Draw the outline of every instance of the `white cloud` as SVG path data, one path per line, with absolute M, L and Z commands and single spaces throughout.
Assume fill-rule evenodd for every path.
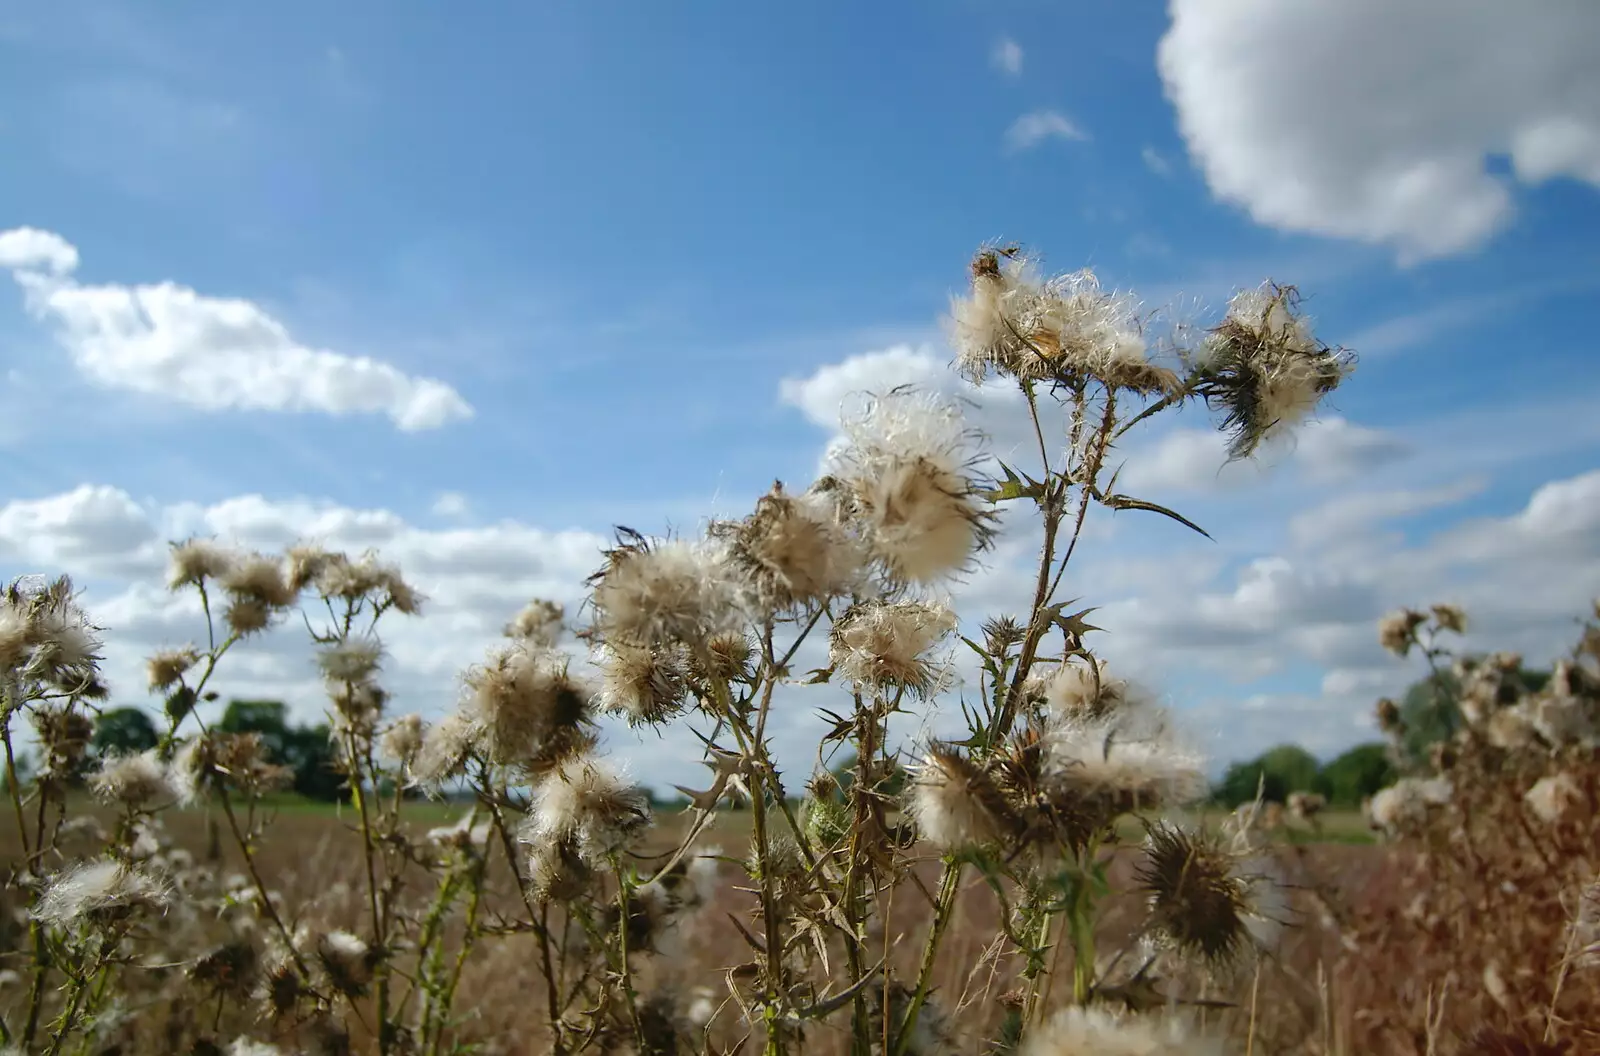
M 1172 24 L 1159 45 L 1158 64 L 1190 151 L 1217 197 L 1245 207 L 1258 222 L 1288 230 L 1394 245 L 1406 260 L 1442 256 L 1480 245 L 1512 215 L 1514 181 L 1531 184 L 1566 176 L 1600 186 L 1600 67 L 1593 42 L 1600 39 L 1600 7 L 1591 0 L 1550 0 L 1529 8 L 1488 0 L 1347 0 L 1337 3 L 1273 3 L 1266 0 L 1172 0 Z M 1487 160 L 1509 155 L 1512 180 L 1490 173 Z
M 251 301 L 233 298 L 213 298 L 172 282 L 136 286 L 80 284 L 73 276 L 78 262 L 77 249 L 58 235 L 26 227 L 0 233 L 0 265 L 12 269 L 33 316 L 56 327 L 58 338 L 80 373 L 97 385 L 171 399 L 207 411 L 254 410 L 340 414 L 384 413 L 405 431 L 433 429 L 473 415 L 472 409 L 456 390 L 436 379 L 412 376 L 380 360 L 307 347 L 295 340 L 284 325 Z
M 1082 141 L 1090 138 L 1073 121 L 1058 111 L 1047 109 L 1028 113 L 1016 119 L 1006 132 L 1005 141 L 1007 149 L 1014 152 L 1026 151 L 1049 139 L 1058 139 L 1070 141 Z
M 1024 61 L 1024 53 L 1022 47 L 1013 39 L 1007 37 L 999 40 L 991 51 L 991 61 L 998 70 L 1012 77 L 1020 75 Z
M 437 516 L 448 518 L 458 518 L 466 515 L 469 510 L 469 503 L 466 497 L 458 492 L 444 492 L 437 497 L 431 508 L 433 513 Z
M 1486 483 L 1482 478 L 1471 477 L 1459 482 L 1428 489 L 1356 492 L 1340 496 L 1294 516 L 1289 524 L 1291 540 L 1301 549 L 1340 544 L 1351 539 L 1363 539 L 1362 533 L 1371 531 L 1384 522 L 1411 516 L 1460 502 L 1482 491 Z
M 1153 147 L 1146 145 L 1141 149 L 1141 159 L 1149 170 L 1156 174 L 1164 177 L 1172 174 L 1172 164 L 1167 158 Z
M 1151 443 L 1131 450 L 1121 479 L 1134 494 L 1168 492 L 1207 493 L 1242 487 L 1261 482 L 1287 462 L 1304 471 L 1312 481 L 1324 483 L 1344 480 L 1403 456 L 1409 448 L 1399 438 L 1380 430 L 1355 425 L 1340 417 L 1310 420 L 1287 439 L 1266 444 L 1257 455 L 1247 460 L 1229 462 L 1226 437 L 1215 429 L 1175 428 L 1164 433 Z

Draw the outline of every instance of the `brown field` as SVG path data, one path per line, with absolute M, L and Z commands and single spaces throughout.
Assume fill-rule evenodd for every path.
M 1237 1034 L 1253 1032 L 1257 1053 L 1334 1052 L 1341 1011 L 1340 985 L 1328 969 L 1334 941 L 1319 924 L 1321 903 L 1306 889 L 1296 901 L 1278 971 L 1261 972 L 1253 1008 L 1200 1008 L 1197 1014 L 1211 1026 Z M 257 866 L 267 886 L 318 926 L 361 928 L 364 891 L 360 853 L 350 810 L 285 799 L 268 808 L 272 823 L 257 852 Z M 462 979 L 455 1035 L 459 1041 L 487 1045 L 478 1051 L 533 1054 L 543 1051 L 539 1004 L 530 998 L 544 986 L 529 935 L 509 934 L 489 938 L 475 952 Z M 985 956 L 997 932 L 997 902 L 976 878 L 968 880 L 936 970 L 936 993 L 952 1014 L 959 1012 L 966 1030 L 994 1030 L 1000 1019 L 1001 998 L 1017 979 L 1017 966 L 1005 957 Z M 1354 844 L 1371 842 L 1360 815 L 1334 813 L 1315 832 L 1302 825 L 1280 833 L 1280 862 L 1292 884 L 1309 888 L 1312 878 L 1337 877 L 1341 897 L 1381 889 L 1374 879 L 1386 867 L 1382 849 Z M 749 923 L 755 904 L 724 867 L 722 889 L 684 940 L 689 960 L 675 960 L 641 979 L 641 989 L 664 985 L 703 986 L 714 1001 L 726 999 L 723 977 L 750 956 L 735 922 Z M 913 974 L 939 868 L 931 859 L 917 867 L 918 881 L 898 887 L 880 931 L 890 964 L 900 973 Z M 216 811 L 172 810 L 163 815 L 172 844 L 193 856 L 201 871 L 220 878 L 243 870 L 244 862 Z M 1144 908 L 1128 891 L 1132 856 L 1124 851 L 1111 869 L 1113 895 L 1098 935 L 1098 948 L 1110 955 L 1138 956 L 1127 940 Z M 525 912 L 494 850 L 484 919 L 509 925 Z M 718 816 L 697 844 L 740 856 L 749 840 L 749 814 L 731 811 Z M 454 821 L 465 811 L 460 805 L 426 802 L 407 803 L 401 812 L 414 837 Z M 220 1000 L 206 1008 L 226 1038 L 230 1024 L 262 1035 L 266 1025 L 238 1019 Z M 824 1022 L 805 1051 L 823 1054 L 846 1051 L 838 1028 Z M 664 850 L 681 833 L 682 815 L 666 814 L 652 836 Z M 5 968 L 22 970 L 28 958 L 14 931 L 4 940 Z M 107 810 L 77 803 L 69 815 L 111 822 Z M 0 854 L 11 863 L 19 856 L 10 826 L 0 836 Z M 10 1015 L 21 995 L 15 986 L 0 992 L 0 1008 Z M 423 899 L 428 878 L 418 869 L 409 897 Z M 1184 991 L 1206 996 L 1205 985 L 1189 980 Z M 193 1008 L 167 1009 L 165 1015 L 192 1016 Z

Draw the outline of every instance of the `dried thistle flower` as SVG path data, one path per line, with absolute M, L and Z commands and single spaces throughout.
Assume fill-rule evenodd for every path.
M 542 756 L 565 751 L 574 746 L 581 727 L 589 723 L 590 689 L 572 675 L 568 654 L 518 641 L 495 651 L 486 663 L 469 671 L 464 678 L 467 695 L 461 711 L 480 730 L 481 744 L 495 762 L 513 764 L 534 764 Z
M 8 584 L 0 598 L 0 658 L 4 671 L 24 680 L 42 682 L 68 695 L 96 698 L 106 695 L 99 677 L 99 629 L 93 625 L 79 604 L 71 578 L 63 576 L 42 585 L 18 579 Z
M 1582 788 L 1569 772 L 1564 771 L 1542 777 L 1525 793 L 1524 800 L 1528 808 L 1545 824 L 1556 825 L 1571 817 L 1576 816 L 1588 806 L 1588 800 Z
M 171 548 L 169 586 L 174 590 L 187 586 L 202 587 L 207 580 L 217 581 L 230 573 L 241 556 L 235 549 L 224 546 L 211 539 L 193 538 L 180 543 L 174 543 Z
M 625 716 L 632 725 L 661 722 L 678 713 L 683 707 L 688 691 L 688 667 L 681 648 L 647 648 L 620 643 L 599 647 L 596 663 L 603 675 L 598 699 L 601 710 Z
M 377 951 L 358 936 L 343 930 L 316 934 L 311 946 L 317 961 L 330 986 L 346 996 L 355 997 L 364 994 L 380 958 Z
M 1354 368 L 1353 357 L 1344 350 L 1331 348 L 1314 337 L 1308 320 L 1300 314 L 1296 288 L 1269 283 L 1257 289 L 1239 292 L 1230 302 L 1225 320 L 1210 332 L 1199 357 L 1194 380 L 1195 390 L 1213 409 L 1225 412 L 1223 429 L 1230 434 L 1230 455 L 1235 458 L 1249 457 L 1262 442 L 1294 426 L 1310 414 L 1322 398 L 1333 391 Z
M 166 907 L 171 895 L 165 883 L 149 873 L 113 860 L 102 860 L 73 866 L 52 878 L 32 913 L 36 919 L 62 928 L 83 924 L 99 927 L 122 922 L 135 913 L 160 911 Z
M 90 788 L 99 799 L 109 802 L 117 802 L 136 807 L 168 799 L 174 795 L 165 766 L 155 748 L 141 753 L 116 755 L 109 755 L 102 759 L 98 769 L 89 779 Z
M 827 494 L 809 491 L 800 495 L 788 495 L 780 482 L 757 501 L 755 511 L 745 520 L 713 524 L 711 536 L 726 540 L 733 560 L 740 565 L 751 582 L 757 603 L 764 611 L 778 613 L 821 604 L 836 596 L 848 594 L 858 587 L 867 556 L 863 547 L 840 520 L 835 503 Z
M 1425 614 L 1409 609 L 1402 609 L 1387 615 L 1379 621 L 1379 641 L 1384 649 L 1400 657 L 1405 657 L 1416 640 L 1416 629 L 1428 620 Z
M 1223 1056 L 1220 1042 L 1198 1035 L 1186 1021 L 1170 1015 L 1133 1015 L 1114 1012 L 1102 1006 L 1074 1006 L 1064 1010 L 1030 1033 L 1018 1051 L 1018 1056 Z
M 1051 719 L 1056 722 L 1098 717 L 1119 709 L 1129 702 L 1131 687 L 1127 681 L 1111 678 L 1106 661 L 1098 658 L 1086 663 L 1074 659 L 1060 664 L 1039 685 L 1040 699 Z
M 605 642 L 643 647 L 682 644 L 697 650 L 712 636 L 740 629 L 745 619 L 748 587 L 726 545 L 718 540 L 689 541 L 674 539 L 653 542 L 626 529 L 618 529 L 619 544 L 605 553 L 606 566 L 590 578 L 596 631 Z
M 1208 787 L 1201 758 L 1180 744 L 1159 713 L 1152 708 L 1136 714 L 1114 713 L 1104 717 L 1064 723 L 1048 731 L 1044 742 L 1047 772 L 1052 783 L 1077 795 L 1100 799 L 1115 804 L 1119 812 L 1187 803 L 1203 795 Z
M 1015 251 L 984 249 L 973 259 L 970 296 L 952 299 L 949 327 L 962 373 L 977 385 L 993 372 L 1027 382 L 1056 382 L 1075 385 L 1094 378 L 1110 388 L 1149 392 L 1176 388 L 1177 380 L 1172 372 L 1149 363 L 1136 300 L 1126 295 L 1104 291 L 1091 270 L 1041 280 L 1032 262 Z
M 374 637 L 351 637 L 327 645 L 317 651 L 316 661 L 325 679 L 331 683 L 364 684 L 374 677 L 380 668 L 384 651 L 381 642 Z
M 380 741 L 380 750 L 385 757 L 404 766 L 409 766 L 423 748 L 425 737 L 425 725 L 421 715 L 409 714 L 398 718 L 384 733 Z
M 293 605 L 297 596 L 285 574 L 283 563 L 278 557 L 257 553 L 238 555 L 231 565 L 219 578 L 219 582 L 234 598 L 255 602 L 269 609 L 282 609 Z
M 425 599 L 405 580 L 397 567 L 381 562 L 374 553 L 368 553 L 355 562 L 342 553 L 318 554 L 313 582 L 320 597 L 355 603 L 366 599 L 386 608 L 392 608 L 406 615 L 418 615 Z
M 921 764 L 913 771 L 908 807 L 920 835 L 941 850 L 948 852 L 997 842 L 1008 825 L 1008 812 L 1003 794 L 983 768 L 956 749 L 936 744 L 927 749 Z
M 534 846 L 571 845 L 583 860 L 592 867 L 607 864 L 609 856 L 620 850 L 649 820 L 648 799 L 642 789 L 627 780 L 611 763 L 592 754 L 569 757 L 549 771 L 533 789 L 529 812 L 520 833 L 521 841 Z
M 973 470 L 977 459 L 973 441 L 954 402 L 900 388 L 870 401 L 862 412 L 843 421 L 848 442 L 832 454 L 832 477 L 843 483 L 851 499 L 853 513 L 870 551 L 894 581 L 930 585 L 967 570 L 975 552 L 987 546 L 993 537 L 993 514 L 982 501 Z
M 1269 939 L 1275 935 L 1275 922 L 1263 913 L 1262 899 L 1277 887 L 1258 861 L 1246 860 L 1224 846 L 1219 838 L 1203 832 L 1192 832 L 1161 821 L 1151 828 L 1135 876 L 1149 903 L 1149 937 L 1213 968 L 1225 968 L 1251 949 L 1258 938 Z M 1274 898 L 1272 909 L 1282 904 Z
M 830 661 L 839 675 L 858 684 L 875 687 L 901 687 L 923 697 L 934 689 L 939 679 L 939 669 L 927 660 L 925 655 L 957 627 L 954 612 L 941 605 L 913 601 L 893 602 L 870 601 L 853 605 L 834 623 L 829 642 Z
M 452 712 L 425 730 L 421 746 L 411 765 L 412 780 L 417 784 L 436 785 L 459 774 L 469 756 L 478 748 L 479 730 L 471 719 L 459 712 Z
M 1467 617 L 1461 608 L 1452 604 L 1440 603 L 1432 606 L 1431 610 L 1435 623 L 1442 629 L 1458 634 L 1465 634 L 1468 624 Z
M 165 692 L 176 686 L 193 666 L 199 661 L 200 655 L 197 647 L 190 645 L 179 648 L 159 650 L 147 659 L 149 687 L 153 692 Z
M 224 619 L 231 631 L 242 638 L 263 630 L 269 626 L 273 614 L 271 608 L 259 599 L 246 597 L 238 597 L 233 599 L 224 611 Z
M 1424 823 L 1432 810 L 1448 805 L 1454 793 L 1451 782 L 1440 778 L 1427 778 L 1405 777 L 1374 795 L 1367 808 L 1373 825 L 1388 834 L 1395 835 L 1414 828 Z
M 551 648 L 557 645 L 565 629 L 565 609 L 561 604 L 543 599 L 533 599 L 509 622 L 504 631 L 506 637 L 526 640 L 535 645 Z

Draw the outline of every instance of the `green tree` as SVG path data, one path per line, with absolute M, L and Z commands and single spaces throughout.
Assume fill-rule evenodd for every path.
M 1215 792 L 1217 802 L 1231 808 L 1253 800 L 1260 788 L 1264 800 L 1282 803 L 1286 801 L 1289 794 L 1296 791 L 1318 791 L 1319 764 L 1313 755 L 1296 745 L 1279 745 L 1253 760 L 1230 765 Z
M 289 768 L 294 774 L 292 788 L 297 794 L 323 801 L 336 801 L 344 795 L 344 780 L 337 767 L 329 727 L 325 724 L 308 727 L 294 725 L 289 721 L 287 705 L 282 701 L 237 699 L 230 702 L 216 728 L 228 733 L 255 733 L 260 735 L 263 747 L 272 762 Z
M 160 736 L 150 715 L 143 709 L 131 707 L 119 707 L 103 711 L 96 722 L 90 745 L 97 754 L 122 754 L 142 752 L 157 746 Z
M 1392 783 L 1397 775 L 1389 754 L 1388 746 L 1383 743 L 1367 743 L 1351 748 L 1321 768 L 1318 791 L 1324 792 L 1333 806 L 1349 808 L 1357 807 L 1366 798 Z
M 1402 744 L 1406 759 L 1409 763 L 1420 763 L 1427 760 L 1432 744 L 1451 738 L 1460 728 L 1463 722 L 1459 705 L 1461 686 L 1453 671 L 1441 668 L 1409 686 L 1399 703 L 1400 714 L 1406 729 Z M 1513 687 L 1519 682 L 1522 692 L 1537 692 L 1548 682 L 1551 672 L 1523 667 L 1517 670 Z

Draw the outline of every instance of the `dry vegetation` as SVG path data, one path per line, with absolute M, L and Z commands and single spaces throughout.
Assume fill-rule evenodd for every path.
M 715 522 L 693 540 L 618 533 L 579 617 L 537 600 L 510 622 L 502 645 L 465 673 L 461 701 L 437 723 L 391 713 L 383 687 L 383 621 L 415 615 L 424 603 L 394 567 L 305 545 L 281 555 L 246 554 L 209 539 L 175 545 L 171 585 L 203 602 L 202 643 L 149 659 L 167 724 L 157 749 L 96 761 L 89 805 L 77 790 L 100 684 L 97 634 L 67 582 L 13 585 L 0 606 L 7 762 L 30 728 L 40 760 L 32 781 L 10 781 L 0 1029 L 16 1051 L 59 1053 L 767 1053 L 912 1054 L 1593 1052 L 1600 908 L 1595 905 L 1595 632 L 1543 691 L 1525 698 L 1502 691 L 1494 658 L 1465 671 L 1472 722 L 1436 758 L 1441 777 L 1409 776 L 1371 806 L 1392 847 L 1343 846 L 1319 838 L 1340 825 L 1311 798 L 1210 819 L 1184 811 L 1208 791 L 1202 763 L 1154 701 L 1091 652 L 1089 610 L 1063 601 L 1061 586 L 1085 520 L 1097 507 L 1183 517 L 1116 489 L 1112 449 L 1131 428 L 1192 401 L 1211 407 L 1240 459 L 1306 417 L 1349 373 L 1350 357 L 1316 339 L 1287 286 L 1242 292 L 1209 330 L 1162 322 L 1082 273 L 1045 280 L 1011 248 L 980 252 L 950 325 L 965 377 L 1017 387 L 1037 437 L 1037 464 L 1006 466 L 986 455 L 952 403 L 906 390 L 876 395 L 850 415 L 830 473 L 801 492 L 774 486 L 741 521 Z M 201 720 L 230 655 L 275 622 L 304 617 L 327 682 L 333 735 L 351 796 L 340 812 L 275 809 L 283 775 L 252 736 L 217 732 Z M 662 818 L 599 750 L 595 725 L 606 713 L 638 725 L 688 723 L 701 735 L 709 777 L 682 813 Z M 962 633 L 940 591 L 1003 531 L 1040 534 L 1032 595 Z M 833 686 L 815 772 L 785 775 L 771 755 L 767 721 L 796 681 Z M 1385 621 L 1385 644 L 1450 663 L 1437 637 L 1462 621 L 1453 609 Z M 961 738 L 901 747 L 888 736 L 891 715 L 936 705 L 961 712 Z M 458 817 L 398 793 L 465 786 L 471 805 Z M 825 668 L 794 669 L 810 638 L 827 643 Z M 957 661 L 976 672 L 958 695 L 950 677 Z

